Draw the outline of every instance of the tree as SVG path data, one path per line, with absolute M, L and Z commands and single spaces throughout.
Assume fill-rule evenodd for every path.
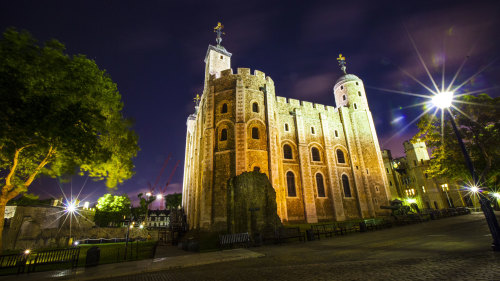
M 138 196 L 140 205 L 139 208 L 139 214 L 137 215 L 144 215 L 144 220 L 146 223 L 148 219 L 148 215 L 149 205 L 157 198 L 154 196 L 148 196 L 145 198 L 143 197 L 143 193 L 140 193 L 136 196 Z
M 123 117 L 121 112 L 123 105 L 116 85 L 105 71 L 99 69 L 95 62 L 82 55 L 68 55 L 64 53 L 65 46 L 56 40 L 51 40 L 40 46 L 28 32 L 18 32 L 13 29 L 7 29 L 0 40 L 0 234 L 0 251 L 5 209 L 7 202 L 20 194 L 27 192 L 30 185 L 39 175 L 47 175 L 53 177 L 77 172 L 82 175 L 86 174 L 97 180 L 106 179 L 106 185 L 111 188 L 131 177 L 133 165 L 131 160 L 138 152 L 137 137 L 131 129 L 131 122 Z
M 165 201 L 165 205 L 167 209 L 177 209 L 182 203 L 182 193 L 175 193 L 167 195 L 166 194 Z
M 94 219 L 97 225 L 102 226 L 108 226 L 110 222 L 117 223 L 124 219 L 122 218 L 130 214 L 131 202 L 129 198 L 126 194 L 119 196 L 110 194 L 106 194 L 99 198 L 96 207 L 96 213 Z
M 486 94 L 475 96 L 467 95 L 461 96 L 455 105 L 458 109 L 452 109 L 454 117 L 475 168 L 484 186 L 492 187 L 498 185 L 500 172 L 500 97 L 492 98 Z M 419 132 L 415 137 L 424 140 L 433 153 L 429 168 L 425 171 L 432 177 L 445 177 L 457 181 L 464 182 L 471 181 L 470 174 L 465 164 L 464 156 L 461 151 L 451 125 L 447 112 L 443 126 L 441 126 L 441 119 L 428 115 L 424 116 L 418 124 Z

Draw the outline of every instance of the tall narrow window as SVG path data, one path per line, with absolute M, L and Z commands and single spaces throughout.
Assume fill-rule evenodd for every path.
M 283 148 L 284 158 L 287 159 L 293 159 L 293 156 L 291 146 L 287 144 L 285 144 Z
M 227 139 L 227 129 L 223 129 L 221 130 L 220 141 L 226 141 Z
M 221 113 L 227 113 L 228 111 L 228 107 L 226 103 L 225 102 L 222 106 L 221 111 Z
M 314 127 L 311 127 L 311 134 L 315 134 L 315 130 Z
M 320 153 L 319 152 L 318 148 L 314 147 L 312 147 L 311 150 L 312 160 L 315 161 L 321 161 Z
M 317 173 L 316 176 L 316 183 L 317 187 L 318 197 L 325 197 L 325 193 L 323 177 L 320 173 Z
M 357 109 L 357 105 L 358 104 L 354 103 L 354 109 Z
M 296 197 L 296 196 L 295 180 L 293 172 L 290 171 L 286 173 L 287 183 L 288 196 L 291 197 Z
M 252 130 L 252 138 L 255 139 L 259 139 L 259 131 L 257 127 L 253 127 Z
M 284 127 L 286 132 L 290 131 L 289 130 L 289 126 L 286 122 L 284 125 Z
M 344 101 L 346 100 L 346 96 L 344 94 L 342 97 Z
M 358 92 L 358 96 L 361 96 L 361 92 L 359 90 Z
M 351 197 L 351 192 L 349 183 L 349 179 L 348 178 L 346 174 L 342 175 L 342 183 L 344 191 L 344 196 L 347 197 Z
M 337 157 L 338 163 L 346 163 L 345 160 L 344 154 L 342 150 L 338 149 L 337 150 Z
M 336 130 L 334 131 L 335 137 L 338 137 L 338 131 Z
M 258 113 L 259 111 L 259 107 L 257 102 L 254 102 L 252 106 L 252 108 L 253 112 L 254 112 Z

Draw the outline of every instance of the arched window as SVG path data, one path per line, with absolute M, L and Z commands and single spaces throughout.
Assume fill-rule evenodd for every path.
M 283 150 L 284 158 L 287 159 L 293 159 L 293 155 L 292 150 L 290 145 L 286 144 L 283 146 Z
M 338 163 L 346 163 L 345 160 L 344 154 L 342 150 L 338 149 L 337 150 L 337 159 Z
M 311 134 L 315 134 L 315 130 L 314 127 L 311 127 Z
M 294 176 L 293 172 L 289 171 L 286 175 L 287 183 L 288 196 L 291 197 L 296 197 L 295 179 Z
M 358 96 L 361 96 L 361 92 L 359 90 L 358 92 Z
M 319 152 L 318 148 L 314 147 L 312 147 L 311 150 L 312 160 L 315 161 L 321 161 L 320 153 Z
M 259 131 L 257 127 L 253 127 L 252 130 L 252 138 L 255 139 L 259 139 Z
M 350 189 L 349 180 L 347 176 L 348 175 L 344 175 L 346 174 L 342 175 L 342 183 L 344 191 L 344 196 L 347 197 L 351 197 L 351 193 Z
M 258 113 L 259 111 L 259 107 L 257 102 L 254 102 L 252 106 L 252 111 Z
M 223 129 L 221 130 L 220 141 L 226 141 L 227 139 L 227 129 Z
M 286 130 L 288 133 L 289 129 L 289 126 L 286 122 L 284 125 L 285 132 Z
M 226 103 L 225 102 L 222 106 L 221 111 L 221 113 L 227 113 L 228 111 L 228 107 Z
M 346 100 L 346 96 L 344 94 L 342 97 L 344 101 Z
M 338 137 L 338 131 L 336 129 L 335 131 L 334 134 L 335 132 L 335 137 Z
M 316 183 L 317 187 L 318 197 L 325 197 L 325 193 L 323 177 L 322 174 L 318 173 L 316 175 Z

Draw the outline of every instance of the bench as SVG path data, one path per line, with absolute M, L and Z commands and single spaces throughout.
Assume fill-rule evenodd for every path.
M 311 230 L 313 234 L 318 240 L 320 239 L 320 235 L 324 235 L 326 239 L 326 237 L 331 237 L 335 234 L 343 234 L 342 228 L 340 228 L 335 224 L 324 224 L 320 225 L 311 225 Z
M 359 223 L 351 222 L 340 222 L 336 225 L 341 229 L 341 233 L 344 234 L 346 234 L 350 232 L 359 232 L 360 230 Z
M 23 273 L 26 265 L 27 259 L 29 255 L 25 254 L 12 254 L 8 255 L 0 255 L 0 270 L 8 269 L 17 268 L 17 274 L 22 273 Z
M 28 267 L 27 273 L 36 271 L 36 266 L 54 264 L 61 264 L 66 263 L 70 264 L 72 269 L 77 267 L 80 250 L 80 247 L 72 247 L 74 248 L 60 249 L 50 250 L 37 252 L 30 255 L 27 263 Z
M 282 227 L 278 229 L 278 241 L 276 242 L 280 243 L 284 241 L 285 240 L 293 238 L 299 238 L 299 241 L 304 242 L 305 242 L 305 233 L 300 231 L 300 227 L 292 227 L 294 228 L 288 227 Z
M 226 248 L 234 248 L 235 246 L 239 246 L 248 247 L 250 244 L 250 237 L 248 233 L 248 232 L 244 233 L 230 234 L 225 234 L 219 235 L 219 248 L 223 249 Z
M 375 230 L 382 229 L 388 227 L 392 227 L 392 223 L 384 219 L 379 218 L 377 219 L 365 219 L 364 221 L 367 230 Z

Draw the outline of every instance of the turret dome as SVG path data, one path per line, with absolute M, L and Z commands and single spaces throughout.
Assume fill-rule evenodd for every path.
M 337 79 L 335 86 L 340 83 L 344 83 L 350 81 L 361 81 L 361 79 L 355 75 L 351 74 L 346 74 Z

